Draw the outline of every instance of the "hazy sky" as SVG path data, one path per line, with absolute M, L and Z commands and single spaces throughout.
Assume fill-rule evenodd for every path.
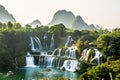
M 45 25 L 49 23 L 52 19 L 54 13 L 59 10 L 66 9 L 67 11 L 71 11 L 76 15 L 74 16 L 80 15 L 88 24 L 92 24 L 92 23 L 96 25 L 98 24 L 99 25 L 110 28 L 120 27 L 120 0 L 0 0 L 0 4 L 4 6 L 9 12 L 9 13 L 13 14 L 13 15 L 17 21 L 24 24 L 29 23 L 36 19 L 38 19 Z

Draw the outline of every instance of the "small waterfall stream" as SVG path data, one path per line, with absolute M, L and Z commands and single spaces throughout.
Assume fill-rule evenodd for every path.
M 26 62 L 26 67 L 36 67 L 34 63 L 34 57 L 28 52 L 27 51 Z
M 52 52 L 55 48 L 54 39 L 54 34 L 52 34 L 50 46 L 50 50 L 52 50 Z
M 91 62 L 94 60 L 96 60 L 97 65 L 100 65 L 101 61 L 100 59 L 102 56 L 102 54 L 98 49 L 94 48 L 93 50 L 95 51 L 95 55 L 93 56 L 91 60 L 89 60 Z M 91 54 L 90 53 L 91 49 L 84 49 L 80 58 L 80 60 L 86 60 L 84 61 L 88 62 L 88 60 L 88 59 Z
M 72 42 L 74 41 L 71 36 L 68 36 L 67 40 L 65 44 L 65 46 L 72 46 Z
M 76 60 L 65 60 L 63 66 L 59 69 L 66 69 L 64 70 L 75 72 L 75 71 L 80 69 L 79 66 L 79 62 Z

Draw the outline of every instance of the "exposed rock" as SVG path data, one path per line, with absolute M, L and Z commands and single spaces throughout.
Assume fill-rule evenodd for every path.
M 6 76 L 12 76 L 14 73 L 12 71 L 8 71 Z

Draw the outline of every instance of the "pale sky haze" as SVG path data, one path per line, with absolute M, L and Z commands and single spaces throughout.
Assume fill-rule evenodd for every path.
M 75 16 L 79 15 L 83 18 L 85 22 L 89 24 L 93 24 L 103 26 L 107 28 L 112 28 L 119 27 L 120 29 L 120 0 L 0 0 L 0 4 L 4 6 L 8 11 L 9 13 L 13 14 L 13 15 L 17 21 L 18 22 L 23 23 L 21 24 L 26 24 L 31 22 L 36 19 L 39 19 L 42 23 L 43 25 L 47 25 L 52 19 L 53 16 L 56 11 L 64 9 L 68 11 L 74 12 Z

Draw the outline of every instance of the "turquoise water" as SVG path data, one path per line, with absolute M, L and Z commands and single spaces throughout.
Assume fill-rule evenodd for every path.
M 15 72 L 14 73 L 14 75 L 10 76 L 6 76 L 6 73 L 11 69 L 7 70 L 1 70 L 0 72 L 4 72 L 2 73 L 4 74 L 0 75 L 0 80 L 39 80 L 45 78 L 45 79 L 49 78 L 51 80 L 56 80 L 60 77 L 67 78 L 71 78 L 73 80 L 77 80 L 78 76 L 78 74 L 77 73 L 65 71 L 59 70 L 55 68 L 49 68 L 49 69 L 49 71 L 45 70 L 48 69 L 48 68 L 41 68 L 38 67 L 34 68 L 24 68 L 12 69 L 11 71 Z

